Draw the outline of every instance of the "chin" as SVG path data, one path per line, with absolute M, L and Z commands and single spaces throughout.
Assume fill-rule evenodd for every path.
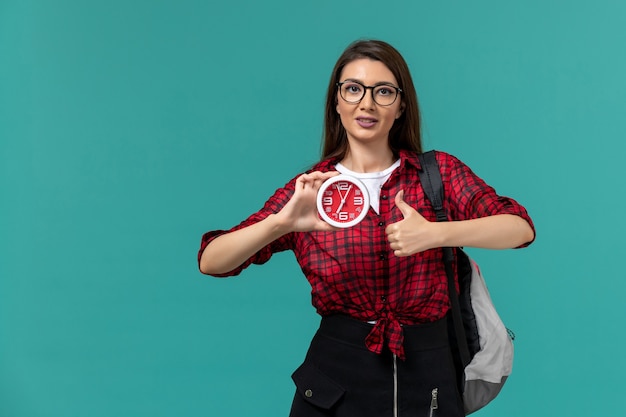
M 378 135 L 372 132 L 367 134 L 349 135 L 349 138 L 352 138 L 352 140 L 363 143 L 373 143 L 381 141 L 383 141 L 387 142 L 387 137 L 381 137 L 381 135 Z

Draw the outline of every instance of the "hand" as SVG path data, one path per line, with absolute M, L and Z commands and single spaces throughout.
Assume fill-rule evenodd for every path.
M 387 237 L 391 248 L 396 256 L 409 256 L 436 247 L 441 247 L 440 238 L 439 225 L 435 222 L 429 222 L 411 206 L 403 200 L 404 191 L 400 190 L 395 197 L 395 204 L 400 210 L 404 218 L 400 221 L 389 225 L 386 229 Z
M 316 201 L 317 194 L 323 182 L 340 173 L 333 171 L 324 173 L 316 171 L 311 173 L 301 175 L 296 181 L 294 193 L 290 200 L 277 215 L 288 230 L 289 231 L 303 232 L 310 231 L 330 231 L 338 229 L 319 218 Z

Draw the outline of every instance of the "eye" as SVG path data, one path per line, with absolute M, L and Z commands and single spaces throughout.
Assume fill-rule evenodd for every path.
M 380 86 L 376 88 L 375 92 L 377 95 L 384 96 L 390 96 L 395 94 L 395 90 L 393 87 L 387 86 Z
M 344 91 L 350 94 L 360 94 L 362 90 L 363 87 L 359 84 L 355 83 L 347 83 L 343 85 Z

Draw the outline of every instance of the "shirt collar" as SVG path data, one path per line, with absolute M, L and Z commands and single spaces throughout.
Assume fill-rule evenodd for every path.
M 399 150 L 399 157 L 401 162 L 399 169 L 405 169 L 406 166 L 411 166 L 418 170 L 421 169 L 417 153 L 411 151 L 405 150 Z M 335 165 L 339 162 L 339 158 L 331 158 L 321 161 L 314 166 L 313 169 L 314 170 L 326 171 L 333 170 Z
M 399 156 L 401 161 L 400 168 L 403 169 L 409 165 L 418 170 L 420 170 L 421 166 L 418 158 L 417 153 L 411 151 L 405 150 L 399 150 Z

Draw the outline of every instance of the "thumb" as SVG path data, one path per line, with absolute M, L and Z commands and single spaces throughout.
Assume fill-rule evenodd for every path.
M 395 205 L 398 207 L 402 214 L 405 218 L 410 215 L 415 211 L 409 204 L 405 202 L 403 198 L 404 196 L 404 190 L 401 190 L 396 194 L 395 199 Z

